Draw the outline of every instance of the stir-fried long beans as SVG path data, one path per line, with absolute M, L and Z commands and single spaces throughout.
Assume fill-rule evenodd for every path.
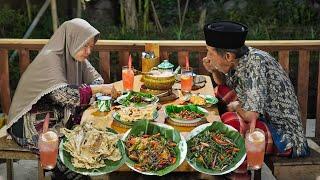
M 188 153 L 188 158 L 193 161 L 194 160 L 199 163 L 205 168 L 214 170 L 221 171 L 225 170 L 229 165 L 233 164 L 234 159 L 240 150 L 232 141 L 232 140 L 227 137 L 223 134 L 218 132 L 211 132 L 207 130 L 199 134 L 192 138 L 188 142 Z

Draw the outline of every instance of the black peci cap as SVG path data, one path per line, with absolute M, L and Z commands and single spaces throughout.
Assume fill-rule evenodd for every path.
M 216 22 L 208 24 L 204 26 L 204 31 L 206 43 L 209 46 L 226 49 L 236 49 L 242 47 L 244 44 L 248 30 L 247 26 L 244 25 L 236 22 L 228 21 L 218 21 L 220 22 Z

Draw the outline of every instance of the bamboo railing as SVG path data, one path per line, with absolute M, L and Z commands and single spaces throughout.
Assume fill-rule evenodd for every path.
M 298 60 L 297 91 L 298 100 L 300 105 L 303 125 L 305 130 L 308 111 L 308 101 L 316 107 L 316 137 L 320 138 L 320 63 L 318 63 L 317 74 L 309 74 L 310 56 L 311 52 L 319 53 L 320 49 L 320 40 L 285 40 L 283 41 L 246 41 L 246 44 L 253 47 L 277 54 L 279 62 L 288 74 L 290 71 L 290 55 L 294 52 L 298 52 Z M 114 65 L 110 63 L 110 54 L 117 51 L 120 66 L 125 65 L 128 59 L 129 53 L 135 52 L 139 52 L 140 55 L 147 43 L 159 44 L 160 50 L 160 59 L 168 59 L 171 53 L 177 52 L 178 63 L 183 66 L 186 55 L 187 56 L 192 52 L 196 52 L 198 55 L 196 61 L 197 67 L 194 67 L 199 74 L 207 74 L 201 62 L 202 58 L 206 56 L 206 47 L 204 41 L 152 41 L 130 40 L 99 40 L 93 50 L 99 52 L 99 65 L 100 72 L 106 82 L 110 82 L 111 69 Z M 20 76 L 30 63 L 29 51 L 38 51 L 49 41 L 45 39 L 0 39 L 0 98 L 3 112 L 7 113 L 9 110 L 11 98 L 9 83 L 9 69 L 8 50 L 17 50 L 19 53 L 19 64 Z M 317 96 L 313 99 L 308 99 L 309 81 L 309 76 L 317 76 Z

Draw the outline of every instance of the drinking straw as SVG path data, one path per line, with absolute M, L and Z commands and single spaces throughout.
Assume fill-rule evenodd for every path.
M 132 59 L 131 54 L 129 55 L 128 66 L 129 70 L 131 70 L 132 63 Z
M 185 62 L 186 69 L 189 69 L 189 57 L 187 56 L 186 55 Z
M 47 113 L 43 124 L 43 133 L 46 133 L 48 130 L 49 124 L 49 120 L 50 116 L 49 113 Z

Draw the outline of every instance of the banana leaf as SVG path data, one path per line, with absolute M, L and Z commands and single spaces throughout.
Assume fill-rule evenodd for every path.
M 120 150 L 122 157 L 120 160 L 116 161 L 106 160 L 104 161 L 106 165 L 106 166 L 99 168 L 92 169 L 78 168 L 74 167 L 71 161 L 72 155 L 71 157 L 70 153 L 65 150 L 63 144 L 69 140 L 65 136 L 61 141 L 59 147 L 59 157 L 63 164 L 71 170 L 75 172 L 80 174 L 92 176 L 96 176 L 106 174 L 114 171 L 121 167 L 126 161 L 127 159 L 125 151 L 125 147 L 122 141 L 118 139 L 117 146 Z M 117 132 L 112 129 L 108 128 L 107 127 L 107 131 L 117 134 Z
M 140 136 L 144 134 L 152 135 L 155 134 L 159 133 L 164 137 L 167 139 L 174 141 L 177 145 L 174 149 L 174 150 L 176 154 L 176 162 L 173 164 L 163 169 L 157 171 L 147 172 L 142 172 L 134 168 L 135 162 L 128 158 L 126 164 L 132 169 L 140 173 L 147 175 L 153 175 L 162 176 L 169 173 L 177 168 L 184 160 L 186 156 L 186 143 L 184 139 L 177 130 L 176 130 L 170 126 L 162 124 L 155 124 L 145 120 L 140 120 L 142 121 L 135 122 L 132 128 L 133 129 L 128 130 L 126 134 L 124 135 L 123 140 L 126 142 L 129 136 Z
M 120 115 L 117 111 L 113 113 L 113 118 L 120 123 L 121 123 L 128 126 L 131 126 L 135 123 L 133 122 L 129 122 L 122 120 Z M 151 121 L 155 120 L 159 115 L 158 111 L 156 109 L 153 113 L 153 118 L 151 119 L 147 119 L 145 120 Z M 135 122 L 142 120 L 144 119 L 137 119 Z
M 246 156 L 245 142 L 243 137 L 233 128 L 224 124 L 221 122 L 212 122 L 214 123 L 209 123 L 199 126 L 190 132 L 190 133 L 186 139 L 187 141 L 188 150 L 187 155 L 187 162 L 196 170 L 203 173 L 211 175 L 220 175 L 228 173 L 234 170 L 240 166 L 243 162 Z M 211 131 L 223 133 L 226 137 L 230 138 L 234 144 L 236 144 L 239 149 L 240 147 L 240 151 L 237 154 L 235 158 L 233 160 L 231 164 L 230 164 L 222 171 L 215 170 L 206 168 L 200 163 L 196 160 L 196 158 L 191 159 L 192 155 L 191 156 L 190 148 L 192 148 L 190 144 L 190 140 L 196 136 L 200 134 L 205 132 L 206 131 Z
M 117 102 L 122 105 L 127 106 L 128 106 L 133 103 L 137 106 L 143 106 L 147 104 L 151 104 L 156 103 L 160 100 L 159 99 L 158 97 L 148 93 L 144 93 L 140 92 L 131 91 L 117 98 L 116 102 Z M 130 99 L 135 96 L 144 99 L 149 100 L 146 102 L 134 102 Z

